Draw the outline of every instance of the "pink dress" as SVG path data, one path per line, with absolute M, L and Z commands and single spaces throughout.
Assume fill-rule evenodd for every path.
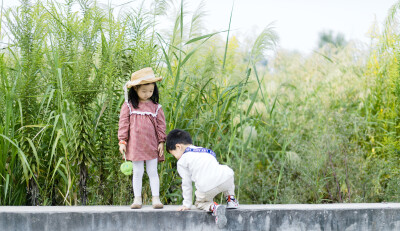
M 165 142 L 166 138 L 165 129 L 166 131 L 165 116 L 160 104 L 155 104 L 151 101 L 144 102 L 139 102 L 138 108 L 136 110 L 129 102 L 129 108 L 126 102 L 122 105 L 119 122 L 118 139 L 123 140 L 127 142 L 126 151 L 126 156 L 127 160 L 136 161 L 150 160 L 153 159 L 158 158 L 158 151 L 157 147 L 160 142 Z M 163 161 L 165 156 L 161 156 L 158 161 Z

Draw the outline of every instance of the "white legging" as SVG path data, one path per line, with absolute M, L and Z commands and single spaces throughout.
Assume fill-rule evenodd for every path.
M 159 196 L 159 179 L 157 169 L 158 158 L 150 160 L 146 160 L 146 171 L 149 177 L 152 196 Z M 144 172 L 144 161 L 133 161 L 133 173 L 132 182 L 133 186 L 134 196 L 141 196 L 142 186 L 142 180 Z

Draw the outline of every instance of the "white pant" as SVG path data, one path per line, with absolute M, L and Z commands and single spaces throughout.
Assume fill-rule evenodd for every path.
M 158 158 L 150 160 L 146 160 L 146 171 L 149 177 L 152 196 L 159 196 L 159 179 L 157 169 Z M 133 173 L 132 182 L 133 186 L 134 196 L 141 196 L 142 186 L 142 180 L 144 172 L 144 161 L 133 161 Z
M 212 189 L 206 192 L 202 192 L 198 191 L 195 192 L 196 197 L 195 206 L 199 209 L 205 210 L 206 211 L 210 211 L 210 207 L 213 203 L 213 198 L 218 194 L 222 192 L 224 193 L 224 196 L 233 195 L 234 195 L 234 191 L 235 187 L 234 182 L 234 178 L 233 176 L 226 181 L 215 188 Z

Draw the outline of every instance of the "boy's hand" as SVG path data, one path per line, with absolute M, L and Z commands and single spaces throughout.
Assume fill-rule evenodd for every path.
M 159 158 L 160 157 L 162 157 L 164 153 L 164 142 L 160 142 L 158 145 Z
M 126 145 L 124 144 L 119 144 L 119 150 L 121 154 L 124 154 L 126 151 Z
M 191 209 L 184 206 L 182 206 L 178 208 L 177 211 L 182 211 L 189 210 Z

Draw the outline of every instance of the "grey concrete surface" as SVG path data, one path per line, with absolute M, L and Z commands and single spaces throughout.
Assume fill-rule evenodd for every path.
M 84 231 L 91 230 L 95 231 L 110 230 L 124 231 L 129 230 L 141 230 L 146 231 L 157 230 L 218 230 L 210 213 L 194 209 L 189 211 L 180 212 L 175 210 L 180 206 L 167 206 L 160 210 L 153 210 L 150 205 L 138 210 L 132 210 L 128 206 L 59 206 L 55 207 L 45 206 L 39 207 L 17 206 L 0 206 L 0 231 L 16 230 L 31 231 L 47 231 L 80 230 Z M 234 210 L 227 210 L 228 225 L 222 230 L 252 230 L 289 231 L 322 230 L 327 231 L 336 230 L 340 231 L 367 230 L 400 230 L 400 203 L 384 203 L 380 204 L 329 204 L 309 205 L 297 204 L 275 205 L 241 205 L 240 209 Z

